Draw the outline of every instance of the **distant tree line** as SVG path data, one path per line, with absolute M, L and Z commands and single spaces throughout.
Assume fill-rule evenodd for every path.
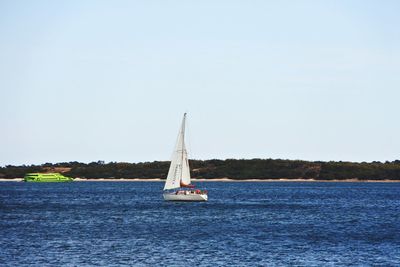
M 291 179 L 339 180 L 349 179 L 370 180 L 400 180 L 400 160 L 389 162 L 364 162 L 360 163 L 348 162 L 314 162 L 295 160 L 269 159 L 230 159 L 222 160 L 214 159 L 212 160 L 190 160 L 191 170 L 192 177 L 196 178 L 213 179 L 217 178 L 246 179 L 278 179 L 282 178 Z M 129 163 L 96 161 L 87 164 L 78 162 L 48 163 L 40 165 L 28 165 L 16 166 L 8 165 L 4 167 L 0 167 L 0 178 L 16 178 L 23 177 L 26 173 L 35 172 L 60 172 L 67 176 L 91 179 L 100 178 L 166 178 L 170 162 L 164 161 L 160 161 L 136 163 Z

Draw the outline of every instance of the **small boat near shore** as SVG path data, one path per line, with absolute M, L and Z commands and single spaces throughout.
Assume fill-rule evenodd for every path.
M 190 201 L 195 202 L 208 200 L 208 192 L 205 190 L 195 189 L 195 185 L 191 184 L 190 170 L 187 152 L 185 144 L 185 132 L 186 114 L 185 112 L 182 122 L 181 127 L 179 131 L 177 142 L 173 154 L 167 178 L 165 183 L 163 196 L 165 201 Z
M 24 182 L 72 182 L 73 180 L 73 178 L 63 176 L 62 174 L 58 173 L 27 173 L 24 177 Z

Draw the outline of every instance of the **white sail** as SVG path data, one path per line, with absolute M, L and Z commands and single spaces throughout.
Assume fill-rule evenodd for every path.
M 181 127 L 178 136 L 177 142 L 172 156 L 171 163 L 169 170 L 164 188 L 164 190 L 171 189 L 179 188 L 181 183 L 181 182 L 185 184 L 190 184 L 190 171 L 184 137 L 185 137 L 185 130 L 186 112 L 183 118 Z
M 191 183 L 190 170 L 189 164 L 186 147 L 185 148 L 185 144 L 183 144 L 183 152 L 182 169 L 182 175 L 181 179 L 182 183 L 188 185 Z

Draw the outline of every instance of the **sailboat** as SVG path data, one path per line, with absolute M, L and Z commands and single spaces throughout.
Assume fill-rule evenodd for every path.
M 187 152 L 185 144 L 185 134 L 186 112 L 183 117 L 182 123 L 179 132 L 177 141 L 172 157 L 170 166 L 164 188 L 163 198 L 167 201 L 207 201 L 208 199 L 207 191 L 205 190 L 195 189 L 195 185 L 191 184 L 190 170 Z

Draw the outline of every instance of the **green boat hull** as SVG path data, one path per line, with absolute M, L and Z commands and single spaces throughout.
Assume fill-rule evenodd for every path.
M 66 177 L 58 173 L 29 173 L 25 175 L 24 180 L 26 182 L 72 182 L 74 178 Z

